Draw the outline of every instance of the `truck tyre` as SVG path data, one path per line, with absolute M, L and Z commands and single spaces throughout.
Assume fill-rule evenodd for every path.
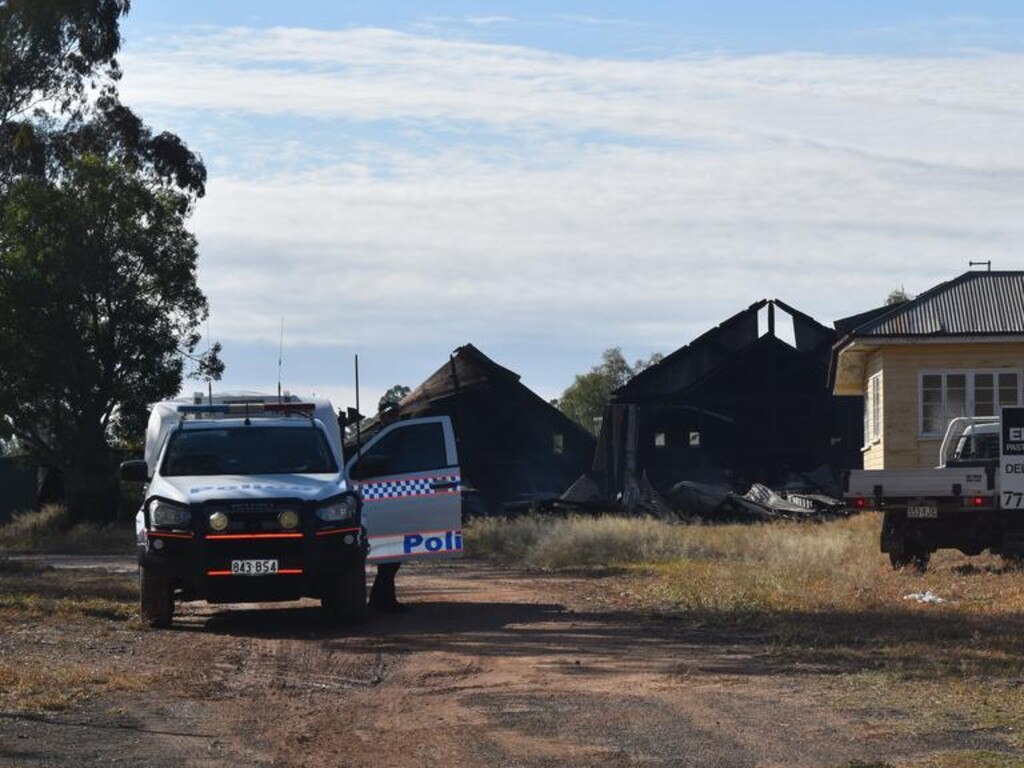
M 894 570 L 900 570 L 909 567 L 920 573 L 926 573 L 930 559 L 930 553 L 910 552 L 896 553 L 890 552 L 889 557 L 891 565 Z
M 365 561 L 363 557 L 348 559 L 342 566 L 329 587 L 328 593 L 322 600 L 324 607 L 328 609 L 336 622 L 344 624 L 354 624 L 364 622 L 367 611 Z
M 167 577 L 156 573 L 153 569 L 140 565 L 139 576 L 140 614 L 143 623 L 153 628 L 166 628 L 171 625 L 173 613 L 173 594 Z

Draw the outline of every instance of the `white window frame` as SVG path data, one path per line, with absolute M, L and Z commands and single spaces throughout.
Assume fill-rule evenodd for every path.
M 868 377 L 865 390 L 864 413 L 864 449 L 881 442 L 883 424 L 882 393 L 882 372 L 880 371 Z
M 924 428 L 924 412 L 923 381 L 925 376 L 937 375 L 942 377 L 942 389 L 941 400 L 944 411 L 947 399 L 947 375 L 964 375 L 966 387 L 965 398 L 965 416 L 975 416 L 975 379 L 979 375 L 1017 374 L 1017 405 L 1024 405 L 1024 379 L 1021 368 L 967 368 L 963 369 L 947 368 L 945 369 L 922 369 L 918 371 L 917 392 L 918 418 L 918 437 L 927 439 L 943 437 L 950 421 L 944 418 L 944 425 L 941 432 L 926 432 Z M 994 406 L 998 416 L 999 403 L 997 399 Z M 998 399 L 998 386 L 995 386 L 995 392 Z

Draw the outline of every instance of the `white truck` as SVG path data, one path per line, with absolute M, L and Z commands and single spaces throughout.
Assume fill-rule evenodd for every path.
M 141 616 L 152 627 L 170 625 L 176 600 L 205 600 L 212 603 L 241 603 L 318 598 L 336 621 L 362 621 L 366 607 L 365 563 L 458 556 L 462 551 L 461 480 L 451 422 L 445 416 L 396 422 L 373 437 L 357 456 L 344 463 L 339 422 L 330 402 L 247 394 L 159 403 L 153 407 L 147 430 L 144 459 L 125 462 L 121 467 L 121 479 L 146 483 L 144 502 L 136 517 Z
M 1024 558 L 1024 408 L 1006 406 L 999 417 L 972 418 L 962 417 L 951 421 L 941 445 L 938 466 L 931 469 L 899 470 L 852 470 L 846 478 L 845 497 L 849 507 L 857 510 L 874 509 L 883 512 L 881 551 L 887 553 L 893 568 L 913 567 L 921 571 L 926 570 L 932 552 L 945 548 L 957 549 L 970 556 L 987 550 L 1013 560 Z

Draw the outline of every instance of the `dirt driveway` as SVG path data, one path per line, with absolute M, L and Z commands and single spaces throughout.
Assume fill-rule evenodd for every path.
M 145 631 L 135 626 L 112 630 L 99 621 L 77 625 L 41 621 L 0 636 L 0 658 L 77 658 L 144 683 L 94 695 L 63 711 L 44 714 L 0 713 L 0 765 L 46 765 L 575 766 L 834 766 L 912 763 L 937 749 L 989 746 L 990 734 L 922 734 L 901 713 L 844 704 L 844 675 L 812 663 L 780 667 L 756 637 L 680 628 L 678 623 L 648 619 L 622 608 L 617 577 L 536 576 L 473 562 L 405 568 L 399 578 L 399 594 L 414 610 L 402 615 L 377 615 L 357 631 L 331 627 L 312 603 L 277 607 L 183 606 L 171 631 Z M 103 567 L 130 594 L 132 576 L 112 560 Z M 75 569 L 75 561 L 55 564 Z

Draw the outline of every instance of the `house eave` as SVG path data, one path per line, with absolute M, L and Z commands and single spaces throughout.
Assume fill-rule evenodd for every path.
M 846 342 L 836 353 L 834 365 L 833 394 L 839 396 L 857 396 L 864 395 L 865 369 L 869 355 L 881 347 L 892 346 L 924 346 L 999 343 L 1024 343 L 1024 335 L 1016 334 L 965 334 L 959 335 L 905 336 L 875 336 L 855 337 Z
M 867 343 L 861 340 L 855 339 L 850 341 L 839 350 L 835 360 L 833 388 L 833 394 L 839 396 L 859 396 L 864 394 L 864 375 L 868 357 L 878 347 L 872 343 Z

